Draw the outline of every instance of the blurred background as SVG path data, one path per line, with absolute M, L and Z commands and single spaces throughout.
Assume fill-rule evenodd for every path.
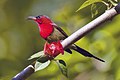
M 91 18 L 91 15 L 90 6 L 81 10 L 82 11 L 75 12 L 81 5 L 85 0 L 0 0 L 0 80 L 11 80 L 13 76 L 14 76 L 22 70 L 32 62 L 27 60 L 31 55 L 39 51 L 43 50 L 44 43 L 45 41 L 40 37 L 38 29 L 36 23 L 32 21 L 28 21 L 26 18 L 31 15 L 35 16 L 44 14 L 48 16 L 58 25 L 69 35 L 71 34 L 89 22 L 103 13 L 106 9 L 106 7 L 102 4 L 100 3 L 96 5 L 100 6 L 99 10 L 100 10 L 99 14 L 97 15 L 93 18 Z M 98 28 L 94 30 L 87 35 L 76 43 L 76 44 L 89 51 L 93 54 L 105 60 L 107 62 L 103 63 L 98 61 L 94 59 L 84 57 L 76 52 L 73 51 L 73 54 L 71 55 L 67 53 L 63 56 L 64 55 L 60 55 L 56 58 L 62 59 L 66 61 L 69 72 L 69 74 L 70 80 L 120 80 L 120 44 L 119 39 L 120 41 L 120 17 L 119 15 L 107 23 L 103 24 Z M 27 80 L 68 80 L 67 78 L 62 75 L 57 65 L 53 62 L 52 62 L 49 67 L 43 70 L 37 72 L 30 76 Z

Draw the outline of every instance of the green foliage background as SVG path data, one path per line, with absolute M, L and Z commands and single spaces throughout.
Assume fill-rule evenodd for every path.
M 39 32 L 36 24 L 35 22 L 26 20 L 27 17 L 31 15 L 37 16 L 43 14 L 47 15 L 60 26 L 64 29 L 66 33 L 71 34 L 92 20 L 91 15 L 90 6 L 81 10 L 82 11 L 76 12 L 78 13 L 75 12 L 79 7 L 85 0 L 0 0 L 0 80 L 9 80 L 23 69 L 32 62 L 27 60 L 31 55 L 39 51 L 43 50 L 43 46 L 45 41 L 39 36 Z M 106 62 L 102 63 L 93 59 L 87 58 L 73 51 L 72 55 L 65 53 L 65 55 L 60 55 L 56 58 L 62 59 L 66 61 L 68 67 L 70 80 L 120 80 L 120 44 L 119 39 L 120 41 L 120 17 L 119 15 L 110 21 L 102 25 L 98 28 L 94 30 L 86 36 L 77 42 L 76 44 L 86 49 L 96 56 L 103 58 Z M 41 71 L 39 71 L 35 73 L 26 80 L 68 80 L 63 76 L 55 63 L 52 63 L 49 67 Z M 100 12 L 99 13 L 96 17 L 103 13 L 104 12 L 106 8 L 103 4 L 99 3 L 96 4 L 101 8 L 99 8 Z

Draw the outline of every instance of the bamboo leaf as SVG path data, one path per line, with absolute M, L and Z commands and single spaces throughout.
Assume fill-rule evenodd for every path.
M 58 65 L 61 71 L 64 76 L 68 77 L 67 69 L 66 64 L 63 60 L 56 60 L 56 62 Z
M 43 51 L 39 51 L 41 52 L 38 52 L 34 54 L 29 58 L 27 59 L 29 60 L 37 58 L 44 56 L 44 52 Z
M 36 61 L 35 66 L 35 72 L 46 68 L 50 63 L 50 60 L 47 61 L 43 63 L 42 63 L 38 61 Z
M 88 0 L 84 2 L 79 8 L 76 12 L 90 5 L 98 2 L 102 2 L 102 0 Z

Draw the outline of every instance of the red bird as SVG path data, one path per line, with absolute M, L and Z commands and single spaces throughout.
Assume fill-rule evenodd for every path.
M 29 16 L 28 19 L 30 20 L 34 20 L 38 25 L 39 30 L 40 34 L 41 37 L 45 39 L 48 43 L 54 42 L 59 40 L 63 40 L 69 36 L 59 27 L 47 16 L 45 15 L 41 15 L 36 17 L 32 16 Z M 105 61 L 93 55 L 87 51 L 74 44 L 73 44 L 68 48 L 64 50 L 70 53 L 71 53 L 73 52 L 69 49 L 72 49 L 87 57 L 91 57 L 103 62 L 105 62 Z

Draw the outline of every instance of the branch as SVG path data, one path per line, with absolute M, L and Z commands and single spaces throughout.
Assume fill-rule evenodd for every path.
M 107 21 L 112 19 L 112 18 L 118 14 L 115 9 L 116 8 L 111 8 L 113 9 L 108 10 L 103 14 L 97 18 L 86 25 L 80 29 L 75 32 L 63 41 L 62 42 L 63 48 L 65 48 L 79 40 L 79 39 L 83 37 L 91 31 L 97 27 L 98 27 L 103 23 Z
M 33 72 L 34 74 L 34 69 L 33 65 L 30 65 L 28 66 L 22 71 L 15 76 L 14 77 L 12 80 L 24 80 L 29 77 Z
M 83 37 L 91 31 L 103 23 L 109 20 L 110 20 L 117 15 L 120 14 L 120 2 L 117 6 L 109 10 L 108 10 L 100 16 L 86 25 L 71 35 L 63 41 L 61 42 L 63 43 L 61 43 L 64 49 L 68 47 L 70 45 L 74 43 L 79 40 L 79 39 Z M 24 70 L 19 73 L 14 77 L 13 78 L 12 80 L 24 80 L 30 76 L 30 75 L 34 73 L 34 65 L 29 65 L 29 66 L 24 69 Z

